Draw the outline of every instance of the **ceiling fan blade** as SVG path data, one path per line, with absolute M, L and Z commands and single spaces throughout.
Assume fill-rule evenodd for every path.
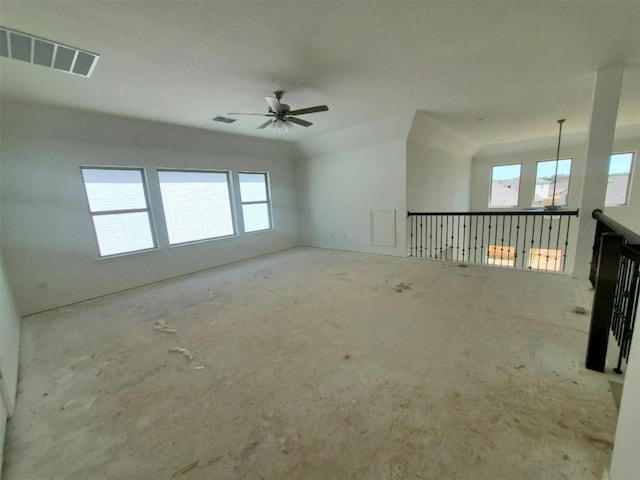
M 274 120 L 271 119 L 269 120 L 258 127 L 256 128 L 260 129 L 263 129 L 272 124 Z
M 288 117 L 287 116 L 286 121 L 306 127 L 313 125 L 313 123 L 311 122 L 293 117 Z
M 319 106 L 311 107 L 295 110 L 290 111 L 286 114 L 288 115 L 299 115 L 318 112 L 328 111 L 329 109 L 327 105 L 321 105 Z
M 278 113 L 282 111 L 282 105 L 276 97 L 272 97 L 268 96 L 265 99 L 269 106 L 272 111 Z
M 255 113 L 245 113 L 237 112 L 233 112 L 231 113 L 227 113 L 227 115 L 249 115 L 266 116 L 271 116 L 271 114 Z

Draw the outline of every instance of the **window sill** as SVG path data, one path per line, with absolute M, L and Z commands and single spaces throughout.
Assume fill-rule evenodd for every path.
M 135 255 L 140 255 L 157 253 L 161 251 L 161 249 L 157 247 L 149 249 L 141 250 L 116 254 L 106 256 L 98 257 L 95 260 L 99 262 L 109 261 L 113 260 L 124 259 L 129 258 Z

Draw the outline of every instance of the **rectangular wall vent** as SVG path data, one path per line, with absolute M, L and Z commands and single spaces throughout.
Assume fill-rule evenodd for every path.
M 90 77 L 100 57 L 98 54 L 65 45 L 49 40 L 0 26 L 0 56 L 11 58 L 55 69 L 72 74 L 86 77 Z
M 217 116 L 212 119 L 212 120 L 218 122 L 230 124 L 235 122 L 238 120 L 237 119 L 221 116 Z

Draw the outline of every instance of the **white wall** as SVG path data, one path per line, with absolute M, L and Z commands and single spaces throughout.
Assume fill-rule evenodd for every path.
M 407 207 L 409 211 L 468 211 L 471 185 L 471 159 L 477 148 L 476 144 L 454 130 L 428 116 L 425 112 L 417 111 L 411 126 L 407 143 Z
M 6 275 L 2 253 L 0 251 L 0 371 L 1 375 L 0 382 L 0 471 L 2 466 L 2 457 L 7 418 L 10 412 L 14 412 L 17 388 L 20 336 L 20 317 L 15 305 L 13 293 Z M 0 224 L 1 226 L 1 213 L 2 209 L 0 204 Z M 0 236 L 2 231 L 0 227 Z
M 19 311 L 26 314 L 168 278 L 299 245 L 295 175 L 292 150 L 287 143 L 238 136 L 106 115 L 3 101 L 1 158 L 2 164 L 2 246 L 7 272 L 14 290 Z M 144 167 L 151 178 L 158 167 L 270 171 L 275 230 L 182 246 L 170 247 L 161 243 L 158 251 L 99 260 L 79 169 L 79 165 L 115 165 Z M 150 187 L 151 204 L 157 212 L 161 210 L 159 192 Z
M 611 480 L 637 480 L 640 469 L 640 343 L 636 333 L 636 339 L 632 344 L 626 372 L 624 386 L 620 408 L 610 471 Z M 640 310 L 636 317 L 636 325 L 640 325 Z
M 387 120 L 324 135 L 300 144 L 300 159 L 298 163 L 298 180 L 300 208 L 301 242 L 306 245 L 328 248 L 393 255 L 406 255 L 406 138 L 413 114 L 406 114 Z M 396 210 L 396 246 L 372 246 L 370 227 L 370 210 Z
M 12 411 L 15 402 L 17 386 L 20 334 L 20 317 L 17 310 L 5 270 L 3 259 L 0 256 L 0 370 L 2 374 L 2 381 L 8 394 L 10 405 L 6 405 L 7 411 Z

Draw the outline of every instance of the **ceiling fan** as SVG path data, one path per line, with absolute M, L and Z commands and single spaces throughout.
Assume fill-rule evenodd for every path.
M 268 113 L 264 114 L 258 113 L 230 113 L 227 115 L 257 115 L 271 117 L 265 122 L 256 128 L 263 129 L 270 126 L 275 130 L 278 135 L 288 131 L 294 124 L 306 127 L 313 125 L 313 123 L 296 117 L 296 116 L 312 113 L 327 111 L 329 110 L 327 105 L 322 105 L 293 110 L 291 110 L 289 105 L 280 102 L 284 93 L 283 91 L 275 91 L 273 96 L 264 97 L 269 107 Z

